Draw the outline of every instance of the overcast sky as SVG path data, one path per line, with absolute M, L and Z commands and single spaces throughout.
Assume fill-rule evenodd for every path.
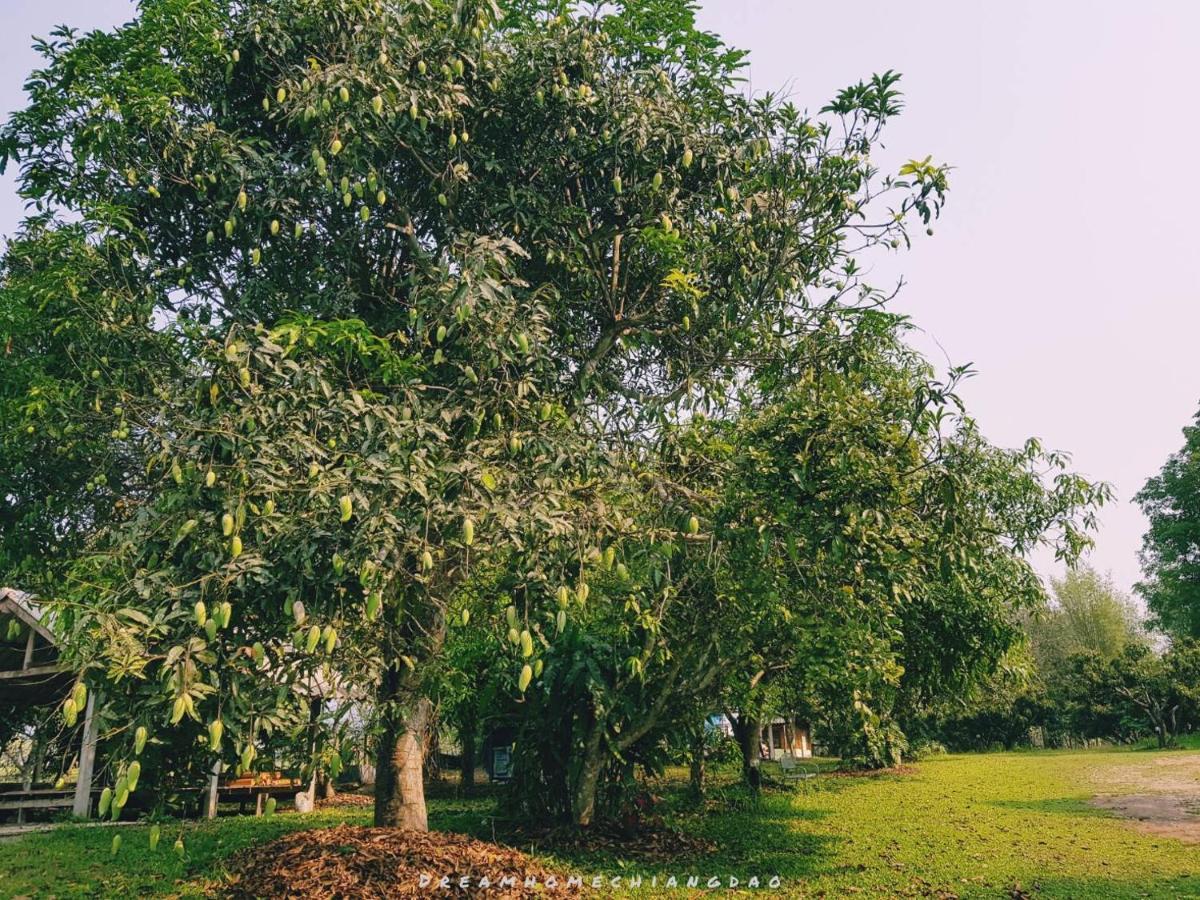
M 1181 432 L 1200 402 L 1200 273 L 1193 216 L 1200 203 L 1200 182 L 1191 173 L 1199 137 L 1194 60 L 1200 41 L 1200 4 L 1189 0 L 1010 0 L 996 5 L 952 0 L 858 0 L 854 3 L 818 3 L 799 0 L 705 0 L 701 23 L 752 54 L 748 73 L 753 91 L 784 90 L 798 105 L 816 110 L 841 87 L 888 68 L 901 72 L 908 108 L 889 130 L 880 159 L 893 163 L 930 154 L 954 166 L 949 204 L 933 238 L 920 237 L 912 251 L 875 264 L 880 281 L 903 274 L 908 284 L 895 305 L 923 329 L 913 342 L 939 362 L 972 363 L 979 372 L 962 393 L 990 439 L 1009 446 L 1036 434 L 1049 446 L 1072 452 L 1077 470 L 1114 484 L 1118 499 L 1105 510 L 1092 562 L 1128 590 L 1138 578 L 1137 552 L 1145 522 L 1129 500 L 1141 485 L 1182 442 Z M 133 14 L 131 0 L 2 0 L 4 29 L 0 37 L 0 112 L 21 106 L 23 77 L 36 62 L 28 38 L 62 22 L 85 28 L 115 25 Z M 0 184 L 0 233 L 10 233 L 23 214 L 8 174 Z M 1052 573 L 1051 560 L 1040 558 L 1039 570 Z

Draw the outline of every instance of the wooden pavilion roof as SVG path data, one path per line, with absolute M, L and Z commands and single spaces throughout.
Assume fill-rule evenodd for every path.
M 45 624 L 35 601 L 28 595 L 11 588 L 0 588 L 0 703 L 21 705 L 38 706 L 55 702 L 63 696 L 74 680 L 74 674 L 60 664 L 58 642 Z M 10 627 L 14 621 L 16 634 L 10 638 Z

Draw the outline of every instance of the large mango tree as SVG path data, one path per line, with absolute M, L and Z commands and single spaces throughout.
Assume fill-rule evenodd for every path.
M 0 132 L 0 160 L 13 166 L 34 213 L 5 262 L 5 406 L 18 424 L 3 435 L 3 567 L 57 600 L 54 614 L 100 703 L 116 801 L 135 791 L 147 741 L 203 741 L 215 762 L 254 770 L 261 736 L 295 726 L 317 685 L 372 689 L 381 726 L 376 822 L 425 828 L 420 772 L 430 711 L 426 679 L 451 627 L 470 627 L 454 599 L 483 556 L 509 567 L 521 633 L 557 632 L 560 587 L 578 593 L 583 571 L 624 533 L 598 487 L 699 407 L 714 413 L 741 403 L 750 372 L 794 373 L 797 343 L 823 324 L 885 300 L 861 280 L 854 250 L 904 242 L 909 221 L 928 222 L 941 203 L 946 171 L 926 161 L 885 177 L 869 152 L 900 103 L 892 74 L 847 89 L 816 118 L 775 97 L 746 97 L 737 80 L 743 56 L 695 27 L 691 5 L 634 0 L 593 9 L 462 0 L 145 0 L 128 26 L 82 36 L 64 28 L 39 45 L 46 63 L 27 80 L 30 101 Z M 529 688 L 534 659 L 516 663 L 515 692 Z

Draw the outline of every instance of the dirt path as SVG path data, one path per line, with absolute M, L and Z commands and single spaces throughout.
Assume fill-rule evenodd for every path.
M 1093 805 L 1129 819 L 1137 830 L 1200 844 L 1200 752 L 1172 752 L 1163 754 L 1129 754 L 1129 761 L 1117 766 L 1108 766 L 1092 771 L 1092 782 L 1100 791 L 1092 800 Z

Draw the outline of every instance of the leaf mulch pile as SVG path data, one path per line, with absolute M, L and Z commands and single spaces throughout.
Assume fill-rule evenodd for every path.
M 421 833 L 396 829 L 344 826 L 295 832 L 270 843 L 240 851 L 229 864 L 230 878 L 214 891 L 215 895 L 240 900 L 352 900 L 376 900 L 438 896 L 462 896 L 480 894 L 500 900 L 540 897 L 580 896 L 580 889 L 567 886 L 567 876 L 558 873 L 556 887 L 546 886 L 551 874 L 532 858 L 510 848 L 451 833 Z M 500 886 L 499 881 L 507 876 L 516 879 L 512 885 Z M 421 887 L 421 875 L 431 876 L 432 883 Z M 449 888 L 437 887 L 441 878 L 449 877 Z M 468 888 L 458 886 L 462 877 L 470 878 Z M 481 879 L 487 877 L 491 886 L 481 889 Z
M 369 807 L 374 805 L 374 797 L 356 793 L 340 793 L 330 798 L 317 799 L 316 804 L 317 809 L 348 807 Z

